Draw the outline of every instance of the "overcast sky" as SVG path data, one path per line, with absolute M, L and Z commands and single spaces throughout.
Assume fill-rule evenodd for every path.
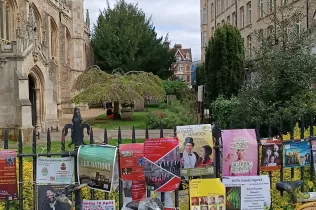
M 138 3 L 140 8 L 146 13 L 148 17 L 152 14 L 152 20 L 156 29 L 157 33 L 164 36 L 169 32 L 169 38 L 171 41 L 172 46 L 176 43 L 182 44 L 183 48 L 192 48 L 192 56 L 193 60 L 200 60 L 200 9 L 198 0 L 130 0 L 126 0 L 127 2 Z M 103 10 L 106 6 L 106 0 L 85 0 L 84 3 L 85 9 L 89 9 L 90 13 L 91 25 L 95 23 L 97 18 L 99 14 L 99 9 Z M 116 0 L 108 0 L 112 6 L 115 4 Z

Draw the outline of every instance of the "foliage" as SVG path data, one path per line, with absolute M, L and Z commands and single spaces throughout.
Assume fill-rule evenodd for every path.
M 315 42 L 315 36 L 310 34 L 315 32 L 315 25 L 311 25 L 308 29 L 301 29 L 299 31 L 296 23 L 303 21 L 304 16 L 301 8 L 289 6 L 277 7 L 277 15 L 270 16 L 271 20 L 270 26 L 271 30 L 269 34 L 263 34 L 263 30 L 254 31 L 252 38 L 254 44 L 253 53 L 249 58 L 248 64 L 251 74 L 251 78 L 242 89 L 238 97 L 243 108 L 247 109 L 244 113 L 249 116 L 261 121 L 268 118 L 274 121 L 278 120 L 280 116 L 289 117 L 297 117 L 305 113 L 315 113 L 316 109 L 315 91 L 314 84 L 316 77 L 316 62 L 315 64 L 316 55 L 310 52 Z
M 164 113 L 166 114 L 159 116 L 158 116 L 152 113 L 148 113 L 147 124 L 149 129 L 157 129 L 161 127 L 161 126 L 166 129 L 172 129 L 176 127 L 177 126 L 184 125 L 188 125 L 197 123 L 197 116 L 194 109 L 193 111 L 189 103 L 185 104 L 180 102 L 181 101 L 173 101 L 167 108 Z
M 226 97 L 230 97 L 233 95 L 237 95 L 238 92 L 243 83 L 244 77 L 244 52 L 243 41 L 241 37 L 239 29 L 233 26 L 229 25 L 225 25 L 220 27 L 215 30 L 215 34 L 209 41 L 208 46 L 206 50 L 205 63 L 205 78 L 206 86 L 207 100 L 209 104 L 215 100 L 219 95 L 223 95 Z
M 151 73 L 143 72 L 129 72 L 125 73 L 121 71 L 117 70 L 112 73 L 114 74 L 109 74 L 101 70 L 95 66 L 93 66 L 85 71 L 79 76 L 77 78 L 74 83 L 73 90 L 80 92 L 71 100 L 75 103 L 101 103 L 105 101 L 115 101 L 132 103 L 138 99 L 143 100 L 148 97 L 154 98 L 159 101 L 163 101 L 165 98 L 165 93 L 162 80 L 157 76 Z
M 205 85 L 206 81 L 205 72 L 205 68 L 204 63 L 200 64 L 196 67 L 196 79 L 195 88 L 197 91 L 197 87 L 201 85 Z
M 172 73 L 169 69 L 174 60 L 175 52 L 169 49 L 169 44 L 168 36 L 164 37 L 158 37 L 155 28 L 151 22 L 151 18 L 147 18 L 144 12 L 139 8 L 137 4 L 128 3 L 124 0 L 119 0 L 116 5 L 112 8 L 108 5 L 100 14 L 94 27 L 94 32 L 92 36 L 92 44 L 94 51 L 96 64 L 109 73 L 114 69 L 121 68 L 125 71 L 133 70 L 151 72 L 163 78 L 168 78 Z
M 186 83 L 182 81 L 178 80 L 172 81 L 168 80 L 164 80 L 163 82 L 166 95 L 176 95 L 177 99 L 181 100 L 187 92 L 189 89 Z

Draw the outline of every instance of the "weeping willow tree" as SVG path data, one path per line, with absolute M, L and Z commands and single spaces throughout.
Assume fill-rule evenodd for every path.
M 162 80 L 157 76 L 152 73 L 137 71 L 131 71 L 126 73 L 120 69 L 115 70 L 110 74 L 103 71 L 97 66 L 92 66 L 81 74 L 75 81 L 73 86 L 72 91 L 76 93 L 72 100 L 72 102 L 76 104 L 81 103 L 95 104 L 96 103 L 102 103 L 107 101 L 112 102 L 117 102 L 125 104 L 132 104 L 136 100 L 144 100 L 148 98 L 154 99 L 158 101 L 163 101 L 165 98 L 165 92 Z

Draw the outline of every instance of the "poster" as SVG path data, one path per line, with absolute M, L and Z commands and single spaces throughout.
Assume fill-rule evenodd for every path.
M 82 205 L 82 210 L 115 210 L 115 201 L 113 200 L 83 200 Z
M 123 181 L 123 206 L 125 206 L 131 202 L 135 201 L 139 201 L 146 198 L 146 185 L 145 180 L 141 181 L 131 180 L 127 181 Z
M 1 190 L 0 197 L 0 201 L 11 200 L 17 200 L 17 196 L 18 192 L 17 187 L 16 163 L 16 152 L 13 150 L 0 150 L 0 192 Z
M 79 184 L 88 183 L 88 186 L 93 189 L 102 190 L 106 192 L 110 192 L 112 188 L 114 169 L 116 157 L 117 148 L 115 146 L 105 145 L 84 145 L 79 147 L 78 154 L 78 159 L 77 163 Z
M 262 150 L 261 162 L 260 169 L 262 171 L 273 171 L 280 170 L 281 168 L 283 153 L 282 154 L 283 149 L 283 145 L 281 140 L 275 140 L 271 139 L 269 140 L 261 140 Z
M 144 144 L 140 143 L 136 143 L 132 144 L 121 144 L 120 147 L 120 159 L 121 175 L 121 179 L 124 180 L 145 180 L 144 173 L 144 163 L 143 159 L 144 151 Z
M 226 210 L 253 210 L 255 209 L 266 210 L 270 209 L 271 204 L 270 187 L 270 180 L 268 175 L 263 175 L 261 176 L 250 176 L 228 177 L 223 177 L 222 180 L 226 188 Z
M 36 181 L 37 183 L 46 184 L 68 184 L 72 183 L 74 171 L 74 159 L 70 157 L 66 157 L 68 158 L 37 158 L 37 163 L 36 167 L 37 167 Z
M 56 202 L 53 195 L 59 191 L 65 190 L 63 189 L 68 185 L 37 185 L 37 210 L 47 210 L 58 209 L 67 210 L 71 210 L 71 206 L 65 203 Z M 71 194 L 69 198 L 71 199 Z
M 316 173 L 316 141 L 314 138 L 312 141 L 311 139 L 312 147 L 312 152 L 313 158 L 314 170 Z
M 180 172 L 179 168 L 180 158 L 179 147 L 177 138 L 158 138 L 156 139 L 146 139 L 144 145 L 144 162 L 145 166 L 144 171 L 148 190 L 162 192 L 169 192 L 175 190 L 179 187 L 180 183 Z
M 223 183 L 221 182 L 219 178 L 216 178 L 212 179 L 196 179 L 190 180 L 189 184 L 190 192 L 190 209 L 193 210 L 225 210 L 225 187 Z
M 255 130 L 253 129 L 236 129 L 232 130 L 222 130 L 223 150 L 223 176 L 246 176 L 257 175 L 258 163 L 258 148 Z
M 179 144 L 181 153 L 180 152 L 181 172 L 181 176 L 198 176 L 214 174 L 215 173 L 213 161 L 214 157 L 214 151 L 212 133 L 212 129 L 211 125 L 204 124 L 206 125 L 197 125 L 177 126 L 177 136 L 179 140 Z
M 311 161 L 311 147 L 310 142 L 304 141 L 300 141 L 302 142 L 285 142 L 284 145 L 284 167 L 287 168 L 291 168 L 300 167 L 308 165 L 310 165 Z

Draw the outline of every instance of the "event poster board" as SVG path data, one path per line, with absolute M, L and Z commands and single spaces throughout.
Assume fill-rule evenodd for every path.
M 306 141 L 302 141 L 298 142 L 285 142 L 284 145 L 284 167 L 287 168 L 294 168 L 299 167 L 306 166 L 311 164 L 311 147 L 310 142 Z
M 144 145 L 144 161 L 145 166 L 144 170 L 147 187 L 148 190 L 162 192 L 169 192 L 175 190 L 179 187 L 180 183 L 180 172 L 179 168 L 180 160 L 180 155 L 178 139 L 176 138 L 158 138 L 156 139 L 146 139 Z
M 37 198 L 36 196 L 37 202 L 37 210 L 47 210 L 54 209 L 71 210 L 71 206 L 65 203 L 55 202 L 54 195 L 56 193 L 63 190 L 68 185 L 37 185 Z M 69 199 L 71 199 L 71 195 L 69 195 Z
M 213 161 L 214 157 L 214 150 L 212 134 L 212 126 L 209 124 L 202 125 L 197 125 L 177 126 L 177 136 L 179 140 L 181 169 L 181 176 L 195 176 L 210 175 L 215 173 Z
M 134 180 L 130 180 L 128 181 L 123 181 L 123 206 L 125 206 L 129 203 L 134 201 L 138 201 L 142 200 L 146 198 L 146 184 L 145 180 L 141 181 Z
M 193 210 L 225 210 L 225 203 L 226 199 L 225 188 L 224 184 L 221 182 L 219 178 L 214 178 L 212 179 L 194 179 L 189 181 L 190 197 L 190 209 Z
M 1 182 L 0 189 L 1 193 L 0 194 L 0 201 L 13 200 L 17 200 L 18 196 L 17 182 L 16 165 L 16 151 L 12 150 L 0 150 L 0 184 Z
M 270 187 L 270 180 L 268 175 L 264 175 L 260 176 L 250 176 L 228 177 L 223 177 L 222 180 L 226 188 L 226 210 L 248 210 L 259 209 L 266 210 L 270 209 L 271 204 Z
M 112 188 L 114 169 L 116 157 L 117 148 L 115 146 L 105 145 L 84 145 L 79 147 L 78 154 L 78 159 L 77 163 L 79 184 L 88 183 L 88 186 L 93 189 L 102 190 L 106 192 L 110 192 Z
M 222 130 L 223 150 L 223 176 L 248 176 L 257 175 L 258 163 L 258 147 L 255 130 L 253 129 L 236 129 L 232 130 Z
M 312 152 L 313 158 L 314 170 L 316 173 L 316 139 L 314 139 L 311 141 L 312 145 Z
M 283 145 L 281 140 L 277 140 L 269 139 L 267 140 L 261 140 L 262 150 L 261 162 L 260 169 L 262 171 L 277 171 L 281 169 L 282 160 L 283 154 Z
M 135 143 L 133 144 L 122 144 L 121 143 L 119 152 L 120 156 L 120 163 L 121 179 L 124 180 L 141 180 L 139 181 L 145 180 L 144 171 L 144 158 L 143 160 L 144 152 L 144 144 L 142 143 Z
M 36 182 L 42 184 L 68 184 L 72 183 L 73 179 L 74 169 L 74 159 L 70 157 L 65 157 L 67 158 L 37 158 L 37 163 L 36 168 L 37 166 Z
M 82 210 L 115 210 L 115 200 L 83 200 L 82 203 Z

